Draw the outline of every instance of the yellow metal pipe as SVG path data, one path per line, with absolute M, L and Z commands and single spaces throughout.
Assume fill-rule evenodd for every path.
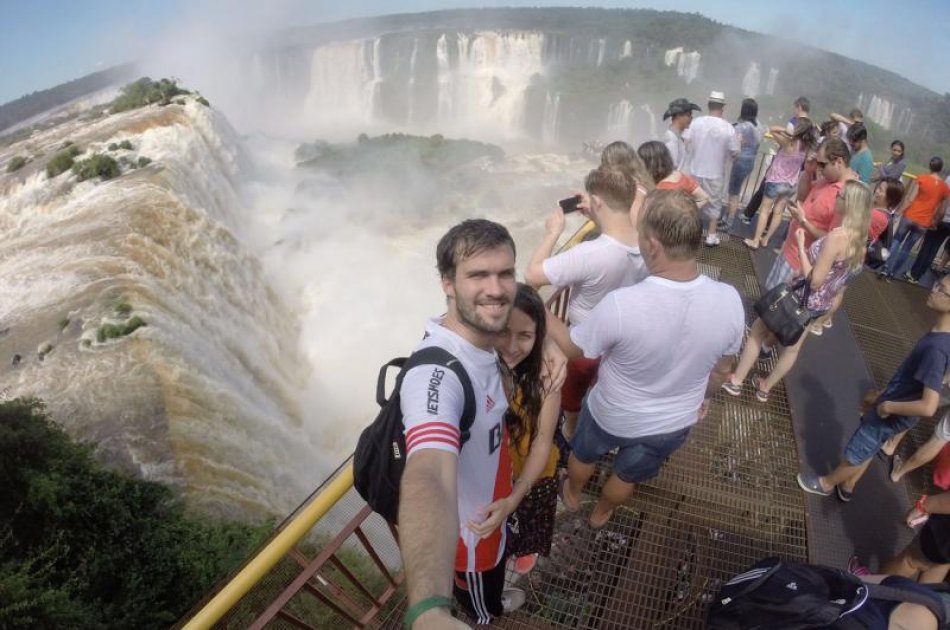
M 351 462 L 288 525 L 227 584 L 190 620 L 183 626 L 183 630 L 205 630 L 212 627 L 221 618 L 289 552 L 291 548 L 307 534 L 313 527 L 343 496 L 353 485 L 353 468 Z

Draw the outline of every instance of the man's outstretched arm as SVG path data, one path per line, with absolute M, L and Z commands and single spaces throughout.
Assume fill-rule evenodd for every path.
M 457 499 L 457 454 L 439 449 L 424 449 L 412 454 L 406 464 L 401 483 L 399 514 L 399 544 L 406 575 L 409 607 L 432 596 L 452 597 L 453 568 L 459 531 Z M 417 629 L 467 627 L 451 617 L 449 608 L 432 608 L 421 615 L 413 626 Z

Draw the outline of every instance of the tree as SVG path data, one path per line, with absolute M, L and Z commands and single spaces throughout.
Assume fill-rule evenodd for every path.
M 163 628 L 174 622 L 215 583 L 260 543 L 270 526 L 251 526 L 239 523 L 202 520 L 186 515 L 183 506 L 166 486 L 121 475 L 96 463 L 91 446 L 74 442 L 47 417 L 40 401 L 20 399 L 0 404 L 0 520 L 0 627 Z

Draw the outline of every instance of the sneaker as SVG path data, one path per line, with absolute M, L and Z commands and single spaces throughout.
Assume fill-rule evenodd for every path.
M 720 245 L 721 241 L 719 234 L 712 234 L 706 236 L 705 243 L 706 246 L 712 247 Z
M 820 484 L 820 477 L 813 473 L 799 473 L 797 476 L 797 481 L 800 488 L 806 492 L 822 496 L 829 496 L 832 491 L 825 491 Z
M 742 391 L 742 383 L 737 384 L 734 380 L 734 374 L 730 374 L 726 381 L 722 385 L 722 389 L 732 396 L 740 396 Z
M 523 575 L 531 572 L 535 567 L 537 562 L 538 554 L 530 554 L 528 555 L 519 556 L 515 559 L 514 566 L 514 571 L 519 574 Z
M 502 606 L 505 613 L 510 613 L 519 609 L 526 602 L 526 595 L 524 590 L 516 588 L 505 588 L 501 597 Z
M 775 350 L 774 346 L 770 346 L 763 344 L 760 349 L 759 355 L 759 359 L 763 360 L 768 359 L 774 356 Z
M 739 215 L 739 218 L 741 222 L 747 225 L 751 224 L 752 218 L 747 216 L 744 213 Z
M 908 272 L 903 275 L 902 279 L 912 284 L 918 284 L 918 280 L 915 278 L 913 276 L 910 272 Z
M 851 574 L 859 577 L 871 575 L 871 571 L 861 563 L 857 555 L 852 555 L 847 566 L 847 571 Z
M 843 502 L 847 503 L 851 501 L 853 496 L 853 493 L 842 488 L 840 484 L 835 486 L 836 494 L 838 499 Z

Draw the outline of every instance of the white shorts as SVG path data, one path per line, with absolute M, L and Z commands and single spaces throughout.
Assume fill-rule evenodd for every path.
M 709 197 L 710 201 L 701 209 L 708 218 L 718 220 L 722 212 L 723 202 L 722 198 L 724 186 L 724 178 L 707 178 L 692 176 L 703 190 Z

